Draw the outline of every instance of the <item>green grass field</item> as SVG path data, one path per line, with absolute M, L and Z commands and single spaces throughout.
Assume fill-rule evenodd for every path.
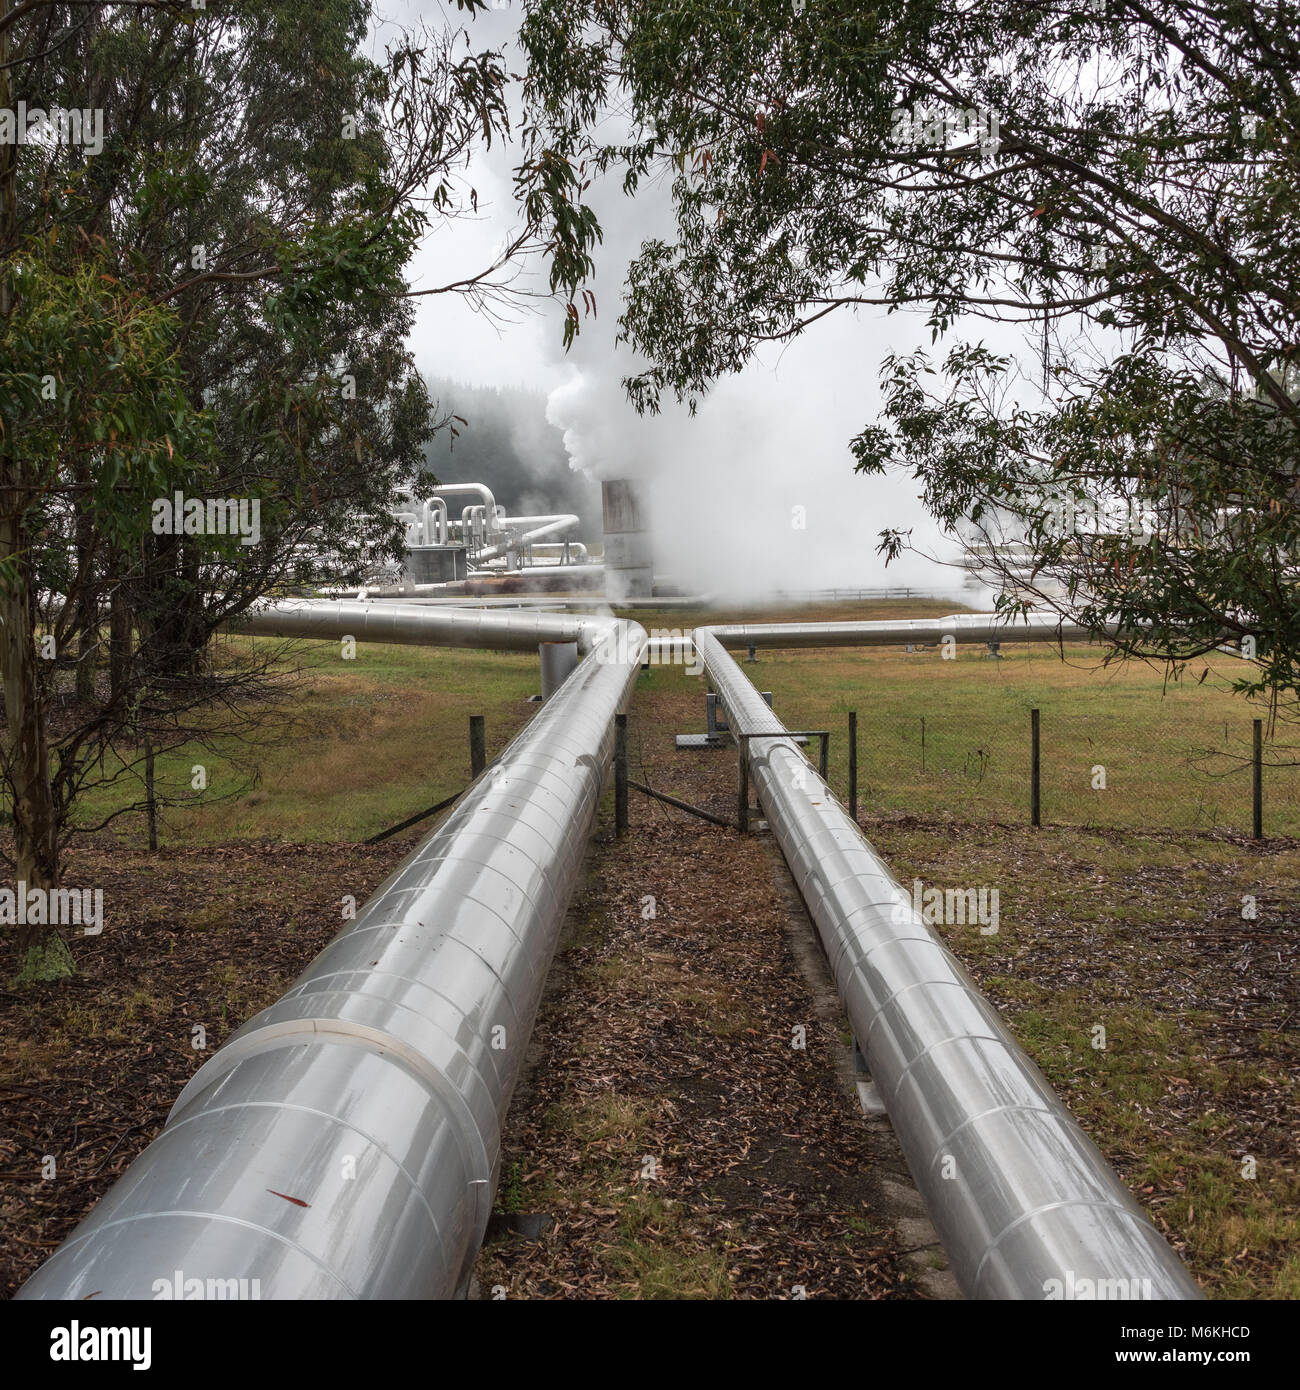
M 1227 689 L 1241 662 L 1223 655 L 1198 664 L 1174 682 L 1160 669 L 1144 664 L 1102 666 L 1100 649 L 1081 645 L 1059 650 L 1046 644 L 1003 645 L 1001 660 L 991 659 L 982 646 L 958 646 L 955 659 L 945 660 L 937 649 L 907 653 L 902 647 L 759 650 L 756 664 L 735 653 L 754 684 L 773 693 L 774 707 L 788 728 L 830 729 L 830 781 L 843 796 L 848 786 L 847 713 L 858 711 L 860 806 L 870 812 L 1027 822 L 1030 802 L 1031 709 L 1040 708 L 1043 822 L 1124 828 L 1223 829 L 1250 831 L 1252 718 L 1267 715 Z M 1264 833 L 1300 835 L 1300 772 L 1285 729 L 1272 740 L 1265 725 Z M 952 611 L 951 605 L 879 605 L 891 616 L 940 616 Z M 681 627 L 687 614 L 644 612 L 635 616 L 647 629 Z M 665 691 L 690 678 L 679 670 L 656 668 L 647 679 Z M 882 616 L 864 604 L 827 617 Z
M 790 727 L 830 729 L 830 782 L 842 796 L 847 790 L 847 712 L 858 712 L 860 805 L 868 815 L 910 814 L 1025 824 L 1029 815 L 1030 709 L 1041 709 L 1043 822 L 1137 829 L 1251 829 L 1251 706 L 1225 688 L 1237 667 L 1226 655 L 1198 665 L 1174 683 L 1159 669 L 1139 664 L 1102 668 L 1098 648 L 1023 645 L 1002 647 L 1002 660 L 989 659 L 982 647 L 960 646 L 953 661 L 935 649 L 907 653 L 901 648 L 760 650 L 757 663 L 743 667 Z M 538 689 L 537 660 L 530 655 L 362 645 L 348 662 L 334 642 L 295 643 L 283 666 L 301 668 L 297 683 L 266 719 L 262 745 L 251 753 L 258 784 L 244 788 L 236 764 L 251 757 L 217 732 L 214 754 L 195 745 L 158 757 L 158 785 L 186 803 L 164 809 L 162 834 L 181 844 L 273 838 L 334 841 L 366 837 L 457 791 L 468 780 L 468 715 L 485 715 L 491 757 L 537 709 L 525 699 Z M 775 613 L 768 611 L 643 611 L 632 616 L 650 631 L 737 620 L 943 616 L 953 605 L 914 601 L 824 605 Z M 1266 834 L 1300 834 L 1300 766 L 1290 766 L 1285 733 L 1265 742 L 1264 823 Z M 657 666 L 642 675 L 640 689 L 668 694 L 699 692 L 697 729 L 704 724 L 704 682 L 679 667 Z M 135 783 L 86 796 L 78 817 L 87 826 L 141 793 Z M 115 833 L 136 840 L 144 833 L 142 814 L 115 822 Z M 250 639 L 221 639 L 222 660 L 238 653 Z M 194 766 L 206 768 L 207 792 L 190 789 Z
M 342 660 L 338 642 L 299 642 L 287 650 L 281 666 L 288 675 L 284 695 L 267 709 L 256 747 L 248 748 L 214 730 L 212 751 L 194 744 L 157 757 L 156 776 L 160 791 L 185 800 L 160 811 L 160 842 L 178 844 L 217 843 L 243 839 L 334 842 L 365 838 L 461 790 L 469 780 L 468 719 L 474 713 L 484 715 L 488 758 L 495 756 L 536 709 L 526 698 L 538 690 L 538 659 L 520 654 L 358 644 L 355 659 Z M 142 791 L 135 781 L 86 796 L 79 809 L 80 824 L 95 824 L 117 805 L 138 801 Z M 113 833 L 138 844 L 145 836 L 143 813 L 132 813 L 113 823 Z M 206 792 L 190 789 L 196 765 L 206 768 Z M 251 638 L 232 638 L 222 661 L 249 645 Z M 257 784 L 249 786 L 242 768 L 252 760 Z

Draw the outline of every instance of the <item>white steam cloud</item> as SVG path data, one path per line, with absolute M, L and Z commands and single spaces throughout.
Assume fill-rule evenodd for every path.
M 879 413 L 879 362 L 888 352 L 930 343 L 919 317 L 873 310 L 832 314 L 782 350 L 774 347 L 740 374 L 719 383 L 693 417 L 669 400 L 658 417 L 637 416 L 620 383 L 641 365 L 614 341 L 627 266 L 647 237 L 674 237 L 667 187 L 644 183 L 636 199 L 625 198 L 615 178 L 592 190 L 604 235 L 594 283 L 600 316 L 586 320 L 571 352 L 562 352 L 560 309 L 523 317 L 500 335 L 464 315 L 452 327 L 441 295 L 422 301 L 414 343 L 424 369 L 491 384 L 522 379 L 550 388 L 548 416 L 563 432 L 572 467 L 594 478 L 628 477 L 638 483 L 652 524 L 656 572 L 689 588 L 743 599 L 816 588 L 904 588 L 960 596 L 967 576 L 954 564 L 960 547 L 937 532 L 908 478 L 855 475 L 848 442 Z M 415 268 L 419 285 L 444 283 L 478 267 L 517 218 L 510 191 L 517 148 L 498 142 L 471 170 L 480 198 L 480 220 L 466 219 L 424 243 Z M 511 43 L 519 20 L 516 10 L 483 13 L 469 28 L 475 45 Z M 882 528 L 910 529 L 917 550 L 886 566 L 877 549 Z M 399 0 L 399 18 L 424 9 L 429 0 Z M 534 264 L 525 275 L 536 287 L 541 269 Z
M 568 379 L 548 397 L 548 419 L 562 431 L 572 466 L 599 479 L 626 477 L 638 483 L 652 526 L 656 572 L 693 591 L 713 591 L 733 600 L 812 589 L 905 587 L 957 597 L 967 576 L 955 563 L 960 548 L 942 535 L 921 505 L 912 479 L 855 474 L 849 442 L 877 411 L 876 371 L 884 346 L 870 325 L 846 316 L 842 324 L 829 323 L 785 351 L 773 366 L 757 363 L 718 384 L 693 416 L 669 399 L 658 416 L 639 416 L 627 400 L 621 381 L 635 361 L 627 351 L 614 352 L 608 338 L 585 331 L 568 365 Z M 887 567 L 877 549 L 882 528 L 910 529 L 917 553 L 906 553 Z
M 967 576 L 955 563 L 961 547 L 941 534 L 918 499 L 915 481 L 898 476 L 870 477 L 855 473 L 849 443 L 880 411 L 878 377 L 881 359 L 891 350 L 909 350 L 930 338 L 919 316 L 841 309 L 783 348 L 773 347 L 735 376 L 724 379 L 701 401 L 695 417 L 668 397 L 659 416 L 638 416 L 620 383 L 644 366 L 626 346 L 615 349 L 615 325 L 628 264 L 648 237 L 673 240 L 673 215 L 666 185 L 646 185 L 630 200 L 614 180 L 592 192 L 605 239 L 597 253 L 599 319 L 586 320 L 571 352 L 555 359 L 565 378 L 549 396 L 548 417 L 563 433 L 572 466 L 598 479 L 627 478 L 638 483 L 652 525 L 655 571 L 691 590 L 739 599 L 812 589 L 905 587 L 957 597 Z M 887 567 L 877 548 L 884 528 L 911 530 L 916 553 L 906 553 Z

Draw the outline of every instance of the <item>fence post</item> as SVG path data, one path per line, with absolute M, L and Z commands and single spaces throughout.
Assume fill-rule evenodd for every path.
M 1253 839 L 1263 840 L 1262 808 L 1262 720 L 1257 718 L 1253 722 L 1252 808 L 1253 812 Z
M 828 757 L 829 731 L 826 731 L 819 739 L 819 761 L 818 768 L 820 777 L 825 781 L 828 775 Z
M 145 760 L 145 778 L 148 848 L 152 851 L 158 850 L 157 825 L 157 812 L 155 786 L 154 752 L 151 740 L 147 735 L 144 742 Z
M 1031 823 L 1034 828 L 1041 828 L 1040 771 L 1040 710 L 1034 707 L 1031 711 Z
M 620 713 L 615 715 L 615 747 L 614 751 L 615 773 L 614 781 L 615 791 L 615 822 L 616 836 L 620 837 L 624 835 L 628 826 L 628 778 L 627 755 L 627 714 Z
M 857 711 L 849 711 L 848 716 L 848 768 L 849 790 L 849 810 L 851 819 L 856 823 L 858 818 L 857 746 Z
M 483 772 L 486 764 L 485 749 L 485 723 L 483 715 L 471 715 L 469 721 L 469 732 L 471 777 L 476 778 Z

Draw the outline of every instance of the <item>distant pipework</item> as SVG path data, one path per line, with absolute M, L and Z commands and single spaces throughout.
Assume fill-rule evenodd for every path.
M 486 485 L 478 483 L 447 483 L 439 485 L 438 493 L 420 501 L 407 490 L 400 491 L 402 506 L 393 516 L 405 527 L 405 578 L 408 583 L 428 585 L 464 581 L 471 573 L 505 575 L 536 567 L 547 568 L 568 567 L 574 555 L 588 559 L 586 548 L 576 541 L 560 545 L 558 559 L 548 562 L 533 550 L 540 543 L 552 543 L 581 523 L 578 515 L 569 512 L 510 516 Z M 456 522 L 446 499 L 468 496 L 481 499 L 464 505 Z

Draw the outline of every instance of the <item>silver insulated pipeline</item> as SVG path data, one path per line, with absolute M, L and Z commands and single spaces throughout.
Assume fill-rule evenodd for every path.
M 244 627 L 263 633 L 535 650 L 539 640 L 576 641 L 588 656 L 514 741 L 277 1002 L 245 1024 L 200 1068 L 181 1093 L 162 1132 L 17 1296 L 24 1299 L 151 1299 L 161 1283 L 256 1280 L 261 1299 L 442 1298 L 462 1291 L 486 1226 L 496 1181 L 501 1123 L 521 1066 L 569 898 L 575 885 L 612 751 L 612 721 L 629 696 L 646 642 L 640 626 L 611 620 L 528 614 L 474 614 L 346 603 L 275 604 L 256 613 Z
M 1195 1299 L 1202 1296 L 1197 1284 L 1072 1117 L 949 950 L 913 908 L 912 901 L 791 738 L 748 740 L 749 773 L 777 841 L 816 925 L 853 1029 L 959 1283 L 971 1298 L 1041 1300 L 1091 1286 L 1098 1298 Z M 1046 623 L 1027 626 L 964 616 L 920 623 L 798 624 L 696 628 L 695 648 L 736 732 L 783 734 L 785 729 L 724 647 L 849 645 L 958 632 L 962 641 L 1053 640 Z

